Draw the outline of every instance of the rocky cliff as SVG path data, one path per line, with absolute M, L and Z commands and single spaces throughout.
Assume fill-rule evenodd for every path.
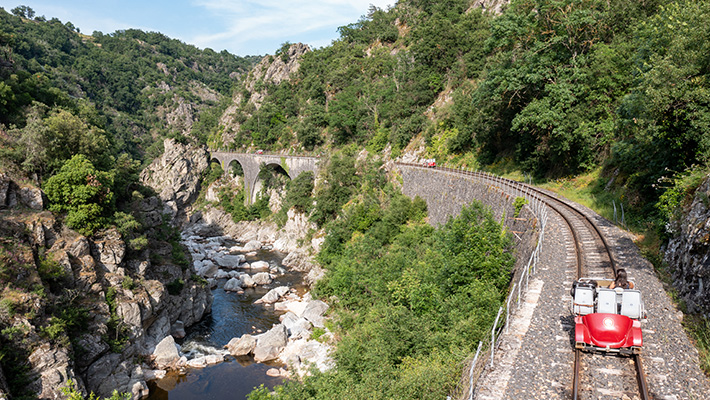
M 137 360 L 149 360 L 157 344 L 178 327 L 188 326 L 200 320 L 211 307 L 211 293 L 202 280 L 196 281 L 190 269 L 173 263 L 175 248 L 168 236 L 180 237 L 165 221 L 169 221 L 175 208 L 191 197 L 190 173 L 186 173 L 174 184 L 175 192 L 168 195 L 164 190 L 165 204 L 157 196 L 136 201 L 136 214 L 146 232 L 153 232 L 147 247 L 141 250 L 130 249 L 115 228 L 107 229 L 88 238 L 67 228 L 48 211 L 43 211 L 44 197 L 38 188 L 16 182 L 4 174 L 0 174 L 0 280 L 2 287 L 0 302 L 0 348 L 4 375 L 0 372 L 0 398 L 11 390 L 44 399 L 64 398 L 60 390 L 72 380 L 80 392 L 93 391 L 102 396 L 109 396 L 113 390 L 131 393 L 135 400 L 149 394 L 146 382 L 152 372 L 149 364 L 137 364 Z
M 684 209 L 680 220 L 672 222 L 669 226 L 674 236 L 669 242 L 665 252 L 665 260 L 669 265 L 672 272 L 673 283 L 679 294 L 686 304 L 689 313 L 700 313 L 710 318 L 710 199 L 710 176 L 697 189 L 689 206 Z
M 169 215 L 172 220 L 178 223 L 183 220 L 185 207 L 195 199 L 199 191 L 199 183 L 202 175 L 209 165 L 209 156 L 204 148 L 181 144 L 172 139 L 165 139 L 164 144 L 164 151 L 162 156 L 153 161 L 141 174 L 140 179 L 143 184 L 154 189 L 166 207 L 163 211 Z

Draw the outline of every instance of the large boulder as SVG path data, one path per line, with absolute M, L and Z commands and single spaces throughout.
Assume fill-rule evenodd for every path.
M 142 171 L 140 177 L 141 182 L 147 186 L 152 187 L 158 194 L 159 198 L 169 206 L 168 210 L 174 216 L 188 204 L 195 199 L 199 191 L 199 184 L 202 173 L 209 167 L 209 158 L 206 149 L 194 146 L 181 144 L 172 139 L 165 139 L 163 154 Z
M 289 292 L 289 288 L 285 286 L 281 286 L 271 290 L 265 295 L 261 298 L 256 301 L 255 300 L 255 304 L 261 304 L 263 303 L 268 304 L 272 304 L 278 301 L 284 295 Z
M 324 315 L 329 307 L 327 304 L 319 300 L 312 300 L 307 304 L 302 316 L 309 321 L 315 326 L 320 328 L 324 328 Z
M 224 288 L 225 291 L 232 291 L 236 292 L 242 290 L 241 281 L 240 279 L 236 278 L 231 278 L 225 283 Z
M 248 252 L 255 251 L 261 249 L 262 245 L 263 244 L 259 241 L 255 240 L 248 241 L 242 248 L 243 253 L 244 252 Z
M 257 285 L 266 285 L 270 284 L 273 280 L 270 274 L 266 272 L 261 272 L 252 276 L 253 282 Z
M 202 262 L 202 266 L 196 271 L 199 276 L 206 278 L 215 278 L 219 271 L 219 267 L 210 261 L 206 260 Z
M 221 253 L 217 253 L 211 258 L 215 263 L 221 267 L 232 269 L 237 269 L 241 263 L 242 263 L 246 260 L 245 256 L 240 254 L 238 255 L 234 255 Z
M 280 355 L 280 360 L 290 366 L 294 374 L 300 376 L 307 374 L 310 367 L 314 366 L 323 372 L 333 368 L 335 364 L 333 359 L 330 356 L 330 346 L 316 341 L 304 339 L 299 339 L 289 342 Z
M 282 324 L 278 324 L 264 334 L 258 335 L 256 337 L 256 346 L 253 351 L 254 353 L 254 358 L 256 362 L 263 362 L 272 360 L 278 358 L 279 353 L 281 352 L 288 342 L 288 333 L 286 327 Z
M 288 312 L 282 320 L 282 322 L 287 328 L 290 340 L 293 340 L 301 338 L 309 338 L 311 334 L 312 323 L 305 318 L 296 316 L 293 312 Z
M 248 334 L 244 334 L 239 338 L 235 338 L 231 339 L 229 343 L 225 347 L 229 352 L 233 356 L 242 356 L 250 354 L 256 346 L 257 340 L 254 336 Z
M 153 353 L 155 365 L 160 369 L 167 369 L 175 366 L 180 357 L 174 338 L 169 335 L 158 343 Z
M 241 283 L 242 281 L 242 286 L 246 288 L 251 288 L 256 286 L 257 285 L 253 278 L 250 275 L 246 274 L 241 274 L 240 277 Z
M 253 270 L 268 270 L 270 267 L 269 263 L 265 261 L 255 261 L 257 262 L 252 262 L 250 265 L 250 269 Z

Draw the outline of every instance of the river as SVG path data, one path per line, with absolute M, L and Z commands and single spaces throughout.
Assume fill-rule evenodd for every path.
M 243 294 L 222 290 L 226 279 L 220 280 L 217 287 L 212 290 L 213 298 L 212 311 L 198 324 L 190 328 L 184 340 L 178 341 L 188 358 L 200 355 L 219 353 L 232 338 L 247 334 L 258 334 L 266 331 L 279 322 L 280 312 L 275 312 L 272 307 L 252 304 L 271 289 L 280 286 L 288 286 L 296 289 L 299 295 L 303 295 L 306 290 L 301 272 L 283 271 L 271 284 L 254 288 L 245 289 Z M 250 356 L 237 359 L 228 355 L 225 362 L 201 369 L 188 369 L 185 374 L 170 373 L 163 379 L 149 383 L 150 393 L 149 400 L 228 399 L 246 399 L 247 394 L 260 385 L 271 388 L 283 382 L 282 377 L 271 377 L 266 374 L 267 369 L 283 366 L 277 363 L 264 364 L 254 363 Z M 281 266 L 281 262 L 286 254 L 269 250 L 260 250 L 254 255 L 247 256 L 247 262 L 266 261 L 273 265 Z M 225 241 L 224 245 L 228 247 L 237 243 Z

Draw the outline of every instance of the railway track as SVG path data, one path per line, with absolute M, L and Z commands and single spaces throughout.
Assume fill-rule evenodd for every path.
M 577 278 L 585 276 L 614 277 L 616 270 L 616 265 L 611 248 L 595 223 L 586 215 L 567 202 L 556 197 L 545 191 L 526 184 L 480 172 L 460 170 L 443 167 L 434 167 L 435 169 L 474 177 L 515 192 L 525 191 L 528 196 L 547 205 L 562 218 L 573 236 L 577 263 Z M 650 400 L 647 385 L 640 354 L 636 354 L 626 357 L 590 354 L 584 358 L 581 349 L 575 349 L 572 388 L 572 396 L 574 400 L 589 398 L 637 398 L 643 400 Z M 421 168 L 428 168 L 417 164 L 399 164 Z M 601 397 L 595 397 L 592 392 L 594 386 Z M 606 387 L 600 387 L 599 382 L 607 382 Z M 586 381 L 581 380 L 586 376 Z

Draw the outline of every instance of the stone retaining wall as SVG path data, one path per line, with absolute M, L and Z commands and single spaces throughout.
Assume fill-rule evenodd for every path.
M 480 178 L 434 168 L 426 168 L 397 164 L 398 168 L 402 175 L 403 180 L 402 193 L 411 198 L 418 196 L 426 201 L 428 208 L 430 225 L 436 226 L 445 224 L 449 217 L 454 217 L 458 215 L 463 207 L 470 204 L 474 201 L 478 201 L 489 207 L 496 219 L 502 222 L 508 230 L 514 234 L 516 263 L 515 265 L 516 277 L 528 261 L 537 244 L 538 237 L 537 222 L 531 210 L 527 206 L 522 209 L 518 218 L 514 217 L 515 209 L 513 205 L 516 196 L 510 193 L 508 188 L 492 184 Z

